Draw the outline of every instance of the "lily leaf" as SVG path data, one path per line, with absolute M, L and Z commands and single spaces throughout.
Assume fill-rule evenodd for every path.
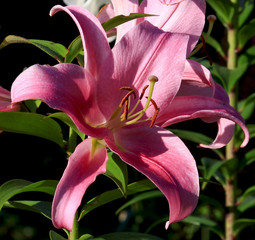
M 183 139 L 200 144 L 200 143 L 205 144 L 209 144 L 213 142 L 213 139 L 203 134 L 196 132 L 186 130 L 174 129 L 168 129 L 172 132 L 182 139 Z M 210 149 L 213 151 L 221 158 L 224 158 L 224 155 L 220 149 Z
M 0 49 L 1 49 L 11 44 L 20 43 L 30 44 L 35 46 L 42 50 L 49 55 L 55 59 L 60 63 L 64 62 L 64 58 L 67 53 L 67 49 L 62 45 L 58 43 L 56 43 L 49 41 L 44 40 L 28 39 L 21 37 L 13 35 L 10 35 L 6 37 L 0 45 Z
M 68 51 L 65 57 L 64 62 L 69 63 L 71 63 L 76 57 L 83 49 L 81 37 L 79 35 L 78 37 L 74 39 L 71 43 L 68 48 Z
M 225 1 L 219 0 L 207 0 L 207 3 L 213 8 L 217 15 L 217 16 L 222 23 L 222 24 L 226 26 L 227 24 L 231 23 L 231 20 L 234 14 L 234 7 L 230 0 L 223 0 Z
M 60 235 L 54 231 L 50 230 L 52 231 L 49 232 L 50 240 L 69 240 L 65 238 Z
M 120 207 L 116 212 L 116 214 L 118 214 L 124 209 L 135 203 L 148 199 L 153 198 L 159 197 L 163 197 L 164 196 L 163 193 L 157 190 L 153 191 L 151 191 L 143 193 L 140 194 L 136 196 L 132 199 Z
M 208 38 L 207 36 L 206 43 L 207 44 L 211 46 L 225 59 L 226 59 L 226 55 L 223 49 L 221 44 L 214 38 L 211 36 L 209 36 Z M 202 35 L 205 36 L 205 33 Z
M 255 64 L 255 46 L 253 46 L 249 48 L 238 58 L 238 66 L 244 65 L 248 66 L 247 67 Z
M 84 216 L 93 210 L 112 201 L 122 198 L 123 196 L 122 192 L 118 189 L 114 189 L 103 193 L 102 194 L 97 196 L 90 200 L 83 206 L 79 219 L 83 218 Z M 152 182 L 146 179 L 147 180 L 143 180 L 129 184 L 127 188 L 127 195 L 131 195 L 137 193 L 155 189 L 156 187 Z
M 255 161 L 255 149 L 253 149 L 251 150 L 245 154 L 244 158 L 240 161 L 239 166 L 239 170 L 243 169 L 244 167 L 249 165 Z
M 239 235 L 242 230 L 255 224 L 255 219 L 237 219 L 234 223 L 234 227 L 233 225 L 234 230 L 234 234 L 235 236 Z
M 85 134 L 79 131 L 78 129 L 71 119 L 66 113 L 62 112 L 57 112 L 52 114 L 51 114 L 47 117 L 52 118 L 56 118 L 60 120 L 71 128 L 79 135 L 82 140 L 86 139 L 85 138 Z
M 56 143 L 61 146 L 63 146 L 63 138 L 61 133 L 61 129 L 57 122 L 52 119 L 48 118 L 43 115 L 33 113 L 21 112 L 0 112 L 0 130 L 4 131 L 30 135 L 47 139 Z
M 238 50 L 240 51 L 246 44 L 251 37 L 255 35 L 255 18 L 248 22 L 250 23 L 244 25 L 238 32 Z
M 3 206 L 9 199 L 18 194 L 26 192 L 40 192 L 49 194 L 53 196 L 58 182 L 53 180 L 45 180 L 34 183 L 25 180 L 17 179 L 16 179 L 8 181 L 0 186 L 0 210 L 1 210 Z
M 216 171 L 224 164 L 224 161 L 220 161 L 215 159 L 207 158 L 202 158 L 201 161 L 204 167 L 204 178 L 208 180 L 209 180 L 214 176 Z M 207 184 L 205 181 L 202 186 L 202 189 L 206 189 L 205 188 Z
M 152 16 L 157 16 L 155 15 L 148 14 L 136 13 L 132 13 L 127 16 L 121 15 L 116 16 L 110 19 L 102 24 L 103 27 L 106 32 L 124 23 L 138 18 Z
M 22 210 L 29 211 L 41 214 L 46 217 L 46 218 L 51 219 L 51 202 L 41 201 L 9 201 L 4 204 L 5 209 L 6 208 L 13 208 Z
M 239 13 L 238 22 L 238 26 L 241 27 L 242 27 L 251 14 L 254 8 L 254 0 L 248 0 L 250 1 L 245 1 L 244 5 L 240 14 Z
M 127 193 L 128 177 L 128 173 L 126 164 L 115 154 L 113 152 L 109 152 L 108 155 L 107 170 L 105 174 L 103 175 L 105 175 L 113 180 L 119 188 L 125 198 L 127 197 Z
M 152 235 L 140 233 L 126 232 L 118 232 L 116 233 L 112 233 L 106 234 L 96 238 L 93 239 L 95 240 L 164 240 L 160 238 Z
M 232 70 L 228 69 L 227 67 L 218 65 L 219 64 L 214 64 L 214 67 L 216 71 L 214 71 L 214 74 L 217 74 L 217 76 L 221 81 L 226 91 L 229 93 L 233 88 L 236 84 L 241 78 L 246 71 L 247 70 L 247 66 L 246 65 L 242 65 Z

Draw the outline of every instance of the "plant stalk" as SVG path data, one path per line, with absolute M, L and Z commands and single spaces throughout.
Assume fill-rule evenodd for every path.
M 236 188 L 236 174 L 234 174 L 227 179 L 226 178 L 225 195 L 225 206 L 227 210 L 225 217 L 225 240 L 232 240 L 236 237 L 234 237 L 233 227 L 235 219 Z M 236 52 L 237 44 L 237 33 L 238 11 L 238 0 L 230 0 L 235 6 L 235 13 L 232 21 L 227 30 L 228 52 L 227 69 L 231 70 L 235 69 L 237 65 L 237 56 Z M 233 136 L 231 141 L 226 145 L 226 151 L 225 155 L 227 161 L 235 157 L 234 144 L 235 140 Z M 237 97 L 237 93 L 234 87 L 229 94 L 230 105 L 236 108 L 237 102 L 236 103 Z
M 78 214 L 76 213 L 73 224 L 72 232 L 71 230 L 69 237 L 69 240 L 78 240 L 79 238 L 79 229 L 78 218 Z

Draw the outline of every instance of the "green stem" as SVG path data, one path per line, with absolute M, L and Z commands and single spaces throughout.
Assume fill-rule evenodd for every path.
M 225 240 L 234 240 L 233 227 L 235 219 L 235 207 L 236 199 L 235 195 L 236 185 L 236 174 L 234 174 L 227 179 L 226 178 L 225 195 L 225 204 L 227 211 L 225 218 Z M 236 32 L 238 17 L 238 0 L 230 0 L 235 6 L 235 13 L 232 21 L 227 30 L 228 50 L 228 57 L 227 66 L 229 70 L 235 69 L 237 64 L 237 56 L 236 52 L 237 44 L 237 32 Z M 234 158 L 235 154 L 234 149 L 234 145 L 235 139 L 233 137 L 226 147 L 226 160 Z M 234 87 L 229 94 L 230 104 L 234 107 L 236 107 L 237 94 Z
M 79 229 L 78 218 L 78 214 L 76 213 L 73 224 L 72 232 L 71 230 L 69 237 L 69 240 L 78 240 L 79 238 Z

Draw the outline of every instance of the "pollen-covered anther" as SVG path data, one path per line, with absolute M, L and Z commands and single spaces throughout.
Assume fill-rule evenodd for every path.
M 119 107 L 122 107 L 127 100 L 128 102 L 128 99 L 132 94 L 135 100 L 136 96 L 136 95 L 134 90 L 132 90 L 130 91 L 125 95 L 120 104 Z
M 139 99 L 141 100 L 143 97 L 147 88 L 150 86 L 148 85 L 144 86 L 144 87 L 140 95 Z
M 155 110 L 154 114 L 151 121 L 150 126 L 151 128 L 153 126 L 155 122 L 159 112 L 160 108 L 159 109 L 156 103 L 153 99 L 150 99 L 150 101 L 152 104 Z

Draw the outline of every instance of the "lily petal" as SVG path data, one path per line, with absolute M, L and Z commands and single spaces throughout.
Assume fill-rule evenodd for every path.
M 198 62 L 191 60 L 186 60 L 184 72 L 182 77 L 182 81 L 181 86 L 177 94 L 177 96 L 189 96 L 196 95 L 212 97 L 215 93 L 215 84 L 212 78 L 210 71 Z
M 247 128 L 244 123 L 244 121 L 240 114 L 233 108 L 225 103 L 217 99 L 212 98 L 203 96 L 184 96 L 180 97 L 176 97 L 172 102 L 168 109 L 165 109 L 165 111 L 159 115 L 157 119 L 156 124 L 163 127 L 169 126 L 169 125 L 183 121 L 198 118 L 202 118 L 204 121 L 209 120 L 206 122 L 217 122 L 220 118 L 224 118 L 236 123 L 241 127 L 245 134 L 245 138 L 241 146 L 242 147 L 246 146 L 249 140 L 249 132 Z M 218 140 L 223 141 L 218 143 L 214 141 L 214 143 L 208 146 L 213 147 L 213 148 L 219 144 L 222 146 L 226 145 L 229 142 L 224 142 L 231 139 L 230 135 L 234 134 L 233 133 L 233 126 L 229 121 L 225 122 L 222 121 L 217 124 L 221 126 L 220 127 L 218 135 Z M 228 135 L 226 136 L 221 136 L 223 133 Z
M 99 85 L 99 97 L 103 96 L 103 100 L 99 102 L 101 111 L 106 115 L 104 111 L 108 111 L 105 106 L 110 109 L 115 109 L 119 104 L 121 100 L 125 95 L 119 89 L 124 86 L 128 86 L 138 91 L 138 94 L 140 94 L 145 85 L 149 84 L 148 77 L 154 74 L 159 80 L 155 85 L 152 98 L 155 100 L 158 106 L 163 109 L 170 103 L 176 94 L 180 86 L 181 80 L 185 65 L 187 44 L 189 39 L 188 35 L 180 34 L 174 34 L 162 31 L 146 21 L 145 21 L 136 26 L 131 30 L 114 46 L 113 50 L 115 67 L 112 79 L 105 79 L 103 84 Z M 114 100 L 113 97 L 112 92 L 114 92 Z M 104 74 L 103 71 L 100 76 Z
M 104 173 L 106 170 L 106 164 L 108 159 L 106 150 L 105 146 L 97 142 L 93 142 L 97 139 L 90 138 L 85 140 L 77 146 L 73 154 L 70 156 L 67 167 L 65 170 L 56 190 L 53 202 L 52 211 L 52 215 L 53 223 L 56 228 L 64 228 L 70 231 L 72 230 L 74 218 L 76 212 L 81 202 L 83 196 L 89 185 L 93 183 L 98 175 Z
M 143 18 L 139 18 L 135 20 L 130 21 L 117 27 L 117 42 L 133 27 L 137 24 L 144 20 L 151 22 L 152 24 L 165 31 L 175 33 L 184 33 L 190 35 L 189 43 L 188 48 L 187 55 L 188 57 L 195 46 L 201 35 L 202 31 L 204 27 L 205 19 L 205 0 L 160 0 L 143 0 L 139 6 L 138 0 L 131 1 L 127 0 L 118 1 L 120 0 L 113 0 L 112 2 L 115 14 L 120 15 L 122 14 L 127 15 L 131 13 L 139 13 L 152 14 L 157 16 L 152 16 Z
M 19 111 L 20 107 L 20 105 L 18 104 L 11 103 L 11 95 L 9 91 L 5 89 L 0 86 L 0 112 L 5 112 L 9 111 L 7 112 Z
M 80 130 L 85 133 L 95 137 L 103 137 L 106 133 L 106 129 L 102 128 L 93 128 L 93 126 L 106 122 L 104 117 L 98 108 L 95 98 L 95 86 L 96 82 L 94 79 L 86 70 L 79 66 L 74 64 L 65 64 L 61 63 L 53 67 L 49 66 L 35 65 L 30 67 L 20 74 L 14 82 L 11 89 L 13 103 L 31 99 L 39 99 L 47 103 L 50 107 L 64 112 L 68 114 Z
M 167 198 L 170 208 L 170 213 L 169 222 L 166 223 L 166 229 L 170 223 L 181 220 L 190 214 L 194 209 L 197 203 L 199 192 L 199 181 L 197 169 L 195 161 L 193 157 L 183 142 L 179 138 L 169 131 L 159 127 L 147 128 L 149 127 L 140 127 L 136 128 L 123 128 L 113 133 L 113 137 L 105 140 L 110 149 L 121 157 L 123 161 L 129 164 L 148 177 L 163 193 Z
M 76 6 L 72 6 L 64 7 L 57 5 L 51 9 L 50 14 L 52 17 L 56 12 L 60 11 L 64 11 L 69 14 L 76 24 L 79 30 L 83 44 L 83 47 L 85 52 L 84 57 L 85 67 L 97 80 L 97 73 L 103 68 L 105 72 L 105 75 L 110 74 L 113 68 L 113 58 L 111 57 L 112 53 L 108 43 L 107 37 L 105 32 L 101 24 L 97 18 L 91 13 L 87 10 L 82 7 Z M 107 68 L 106 66 L 106 58 L 107 60 Z

